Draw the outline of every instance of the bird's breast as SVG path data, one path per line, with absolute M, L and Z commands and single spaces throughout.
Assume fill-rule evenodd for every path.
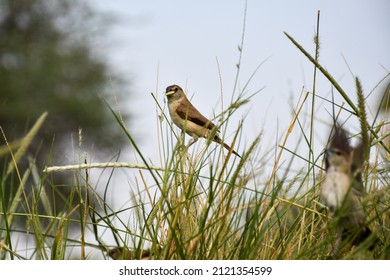
M 331 211 L 335 211 L 340 208 L 346 197 L 349 191 L 350 185 L 350 178 L 346 173 L 329 170 L 326 175 L 323 183 L 320 190 L 320 196 L 322 201 L 328 206 Z

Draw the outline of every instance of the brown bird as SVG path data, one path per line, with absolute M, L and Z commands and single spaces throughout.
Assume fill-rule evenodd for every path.
M 209 138 L 211 131 L 215 128 L 215 124 L 202 115 L 191 103 L 187 98 L 184 92 L 180 86 L 176 85 L 171 85 L 166 88 L 166 94 L 168 101 L 168 106 L 169 110 L 172 120 L 180 129 L 188 134 L 194 138 L 190 141 L 189 146 L 196 142 L 200 137 Z M 228 150 L 237 156 L 241 158 L 241 156 L 228 145 L 224 143 L 216 132 L 212 140 L 222 145 Z
M 364 187 L 361 178 L 361 170 L 363 162 L 362 153 L 362 142 L 355 148 L 351 147 L 346 131 L 336 124 L 329 143 L 325 153 L 325 164 L 326 174 L 320 189 L 320 198 L 325 204 L 336 221 L 337 243 L 334 248 L 333 253 L 337 252 L 340 243 L 348 238 L 353 245 L 357 245 L 366 239 L 371 233 L 370 229 L 365 225 L 365 214 L 361 200 L 365 193 Z

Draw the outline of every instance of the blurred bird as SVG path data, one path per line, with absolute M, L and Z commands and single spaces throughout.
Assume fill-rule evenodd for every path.
M 201 137 L 207 138 L 210 136 L 211 130 L 215 129 L 215 124 L 213 123 L 205 117 L 190 103 L 181 87 L 177 85 L 171 85 L 166 88 L 166 94 L 168 101 L 168 106 L 169 110 L 172 120 L 180 129 L 184 131 L 188 134 L 193 137 L 188 146 L 190 146 L 194 143 Z M 228 145 L 224 143 L 216 132 L 212 140 L 220 144 L 225 148 L 230 151 L 235 155 L 241 158 L 241 156 Z
M 133 251 L 126 249 L 123 247 L 116 247 L 107 251 L 108 254 L 112 259 L 117 260 L 135 260 L 139 259 L 143 260 L 147 260 L 151 258 L 151 255 L 150 250 L 148 250 L 140 252 Z
M 355 148 L 351 147 L 345 130 L 336 124 L 325 153 L 325 164 L 326 174 L 320 189 L 320 198 L 325 203 L 336 222 L 336 228 L 338 241 L 334 249 L 334 253 L 337 251 L 341 241 L 349 239 L 353 245 L 358 245 L 368 237 L 371 233 L 370 229 L 365 224 L 365 215 L 361 199 L 364 196 L 365 192 L 361 177 L 361 170 L 363 163 L 363 144 L 361 143 Z

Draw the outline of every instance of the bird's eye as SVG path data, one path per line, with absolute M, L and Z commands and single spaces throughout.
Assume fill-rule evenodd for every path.
M 175 86 L 174 91 L 177 92 L 178 90 L 177 86 L 176 88 Z

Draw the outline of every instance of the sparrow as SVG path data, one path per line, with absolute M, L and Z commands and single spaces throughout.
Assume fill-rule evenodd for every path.
M 346 131 L 336 124 L 332 133 L 327 147 L 325 151 L 325 166 L 326 174 L 323 182 L 320 188 L 320 198 L 328 208 L 336 223 L 336 230 L 338 242 L 334 248 L 334 253 L 336 252 L 340 243 L 344 240 L 351 240 L 353 245 L 358 245 L 368 237 L 371 233 L 370 229 L 365 224 L 365 214 L 361 200 L 365 193 L 361 177 L 361 170 L 363 163 L 363 144 L 361 143 L 355 148 L 351 147 Z
M 168 102 L 169 113 L 174 124 L 178 126 L 182 131 L 184 131 L 193 138 L 188 145 L 188 147 L 194 143 L 201 137 L 205 138 L 209 138 L 211 131 L 216 127 L 215 124 L 201 114 L 191 103 L 187 98 L 184 92 L 180 86 L 176 85 L 171 85 L 166 88 L 166 95 Z M 235 155 L 241 158 L 241 156 L 228 145 L 224 143 L 216 132 L 212 140 L 219 144 L 223 145 L 223 147 L 230 151 Z

